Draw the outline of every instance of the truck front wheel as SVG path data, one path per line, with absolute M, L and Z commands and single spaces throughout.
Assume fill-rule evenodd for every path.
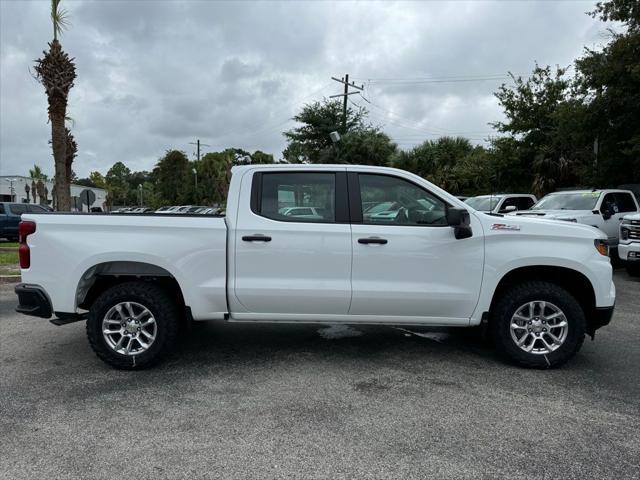
M 138 281 L 119 284 L 104 291 L 91 306 L 87 323 L 87 334 L 91 347 L 99 358 L 115 368 L 124 369 L 142 369 L 157 363 L 174 345 L 177 336 L 179 316 L 176 305 L 162 288 L 151 283 Z
M 519 365 L 531 368 L 552 368 L 562 365 L 578 352 L 584 341 L 586 323 L 584 313 L 579 303 L 568 291 L 553 283 L 541 281 L 532 281 L 515 285 L 503 293 L 492 310 L 490 320 L 490 330 L 493 341 L 500 353 Z

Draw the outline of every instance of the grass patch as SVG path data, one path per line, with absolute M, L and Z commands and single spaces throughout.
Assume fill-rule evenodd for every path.
M 0 252 L 0 265 L 5 266 L 5 265 L 16 266 L 18 265 L 19 261 L 18 253 L 17 252 L 13 253 L 14 252 L 8 253 Z
M 18 248 L 19 244 L 16 242 L 0 242 L 0 247 L 11 248 Z

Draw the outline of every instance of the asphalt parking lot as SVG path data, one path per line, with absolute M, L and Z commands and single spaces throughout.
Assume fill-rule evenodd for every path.
M 15 314 L 12 286 L 0 285 L 0 479 L 81 478 L 523 478 L 640 478 L 640 282 L 617 270 L 618 303 L 612 324 L 598 332 L 595 343 L 588 340 L 576 358 L 562 369 L 547 371 L 525 370 L 502 363 L 484 343 L 463 332 L 410 330 L 375 327 L 272 326 L 199 324 L 183 336 L 175 354 L 156 369 L 138 372 L 115 371 L 98 360 L 89 348 L 82 322 L 58 328 L 46 321 Z

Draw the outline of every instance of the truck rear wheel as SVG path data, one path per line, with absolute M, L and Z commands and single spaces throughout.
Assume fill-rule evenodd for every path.
M 87 323 L 87 335 L 92 348 L 99 358 L 115 368 L 124 369 L 140 369 L 152 366 L 171 350 L 177 337 L 179 319 L 176 305 L 162 288 L 151 283 L 137 281 L 124 283 L 112 287 L 102 293 L 91 306 Z
M 532 281 L 515 285 L 505 292 L 497 302 L 491 313 L 490 330 L 494 343 L 501 354 L 519 365 L 531 368 L 552 368 L 562 365 L 576 354 L 583 344 L 586 325 L 585 315 L 579 303 L 568 291 L 553 283 L 541 281 Z

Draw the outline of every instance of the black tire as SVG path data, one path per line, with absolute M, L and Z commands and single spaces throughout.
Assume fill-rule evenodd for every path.
M 180 318 L 178 309 L 168 293 L 157 285 L 147 282 L 138 281 L 119 284 L 110 288 L 102 293 L 91 306 L 86 328 L 89 341 L 92 348 L 99 358 L 115 368 L 131 370 L 147 368 L 157 363 L 173 348 L 177 336 Z M 153 314 L 157 327 L 155 339 L 146 351 L 133 355 L 127 355 L 116 351 L 108 345 L 102 332 L 102 321 L 109 310 L 120 302 L 136 302 L 147 308 Z
M 529 368 L 552 368 L 560 366 L 573 357 L 580 349 L 584 341 L 586 325 L 585 315 L 581 306 L 574 296 L 561 287 L 553 283 L 542 281 L 531 281 L 514 285 L 507 290 L 497 301 L 490 315 L 490 334 L 494 344 L 500 354 L 518 365 Z M 510 326 L 512 317 L 520 307 L 529 302 L 543 301 L 552 303 L 560 309 L 566 318 L 568 329 L 566 338 L 560 347 L 548 353 L 529 353 L 520 348 L 512 338 Z
M 626 262 L 626 269 L 629 275 L 635 277 L 640 276 L 640 262 L 634 261 L 636 262 Z

